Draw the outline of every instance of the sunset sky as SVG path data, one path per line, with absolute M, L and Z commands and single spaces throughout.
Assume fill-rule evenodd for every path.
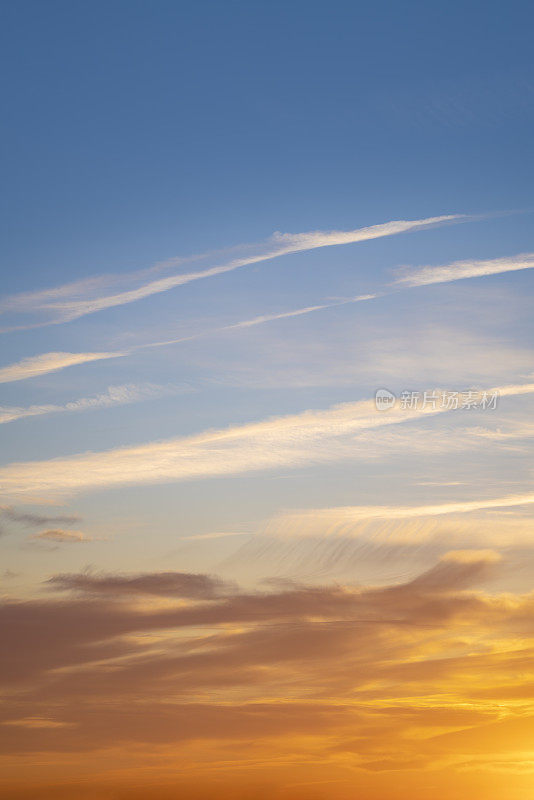
M 526 2 L 360 2 L 132 0 L 3 0 L 0 38 L 3 80 L 0 341 L 0 515 L 1 641 L 0 800 L 525 800 L 534 795 L 534 211 L 532 6 Z

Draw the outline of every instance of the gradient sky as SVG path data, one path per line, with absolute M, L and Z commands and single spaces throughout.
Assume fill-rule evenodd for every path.
M 529 3 L 317 2 L 32 2 L 2 3 L 2 294 L 0 298 L 0 535 L 3 641 L 0 799 L 169 800 L 179 795 L 198 800 L 348 800 L 361 795 L 370 800 L 525 800 L 534 788 L 534 502 L 533 175 L 534 70 L 531 41 L 534 16 Z M 379 388 L 396 394 L 395 408 L 378 411 L 373 397 Z M 402 393 L 418 392 L 419 407 L 403 408 Z M 456 392 L 459 408 L 441 407 Z M 467 408 L 468 392 L 476 393 L 477 408 Z M 483 392 L 498 401 L 483 409 Z M 421 408 L 425 391 L 438 399 Z

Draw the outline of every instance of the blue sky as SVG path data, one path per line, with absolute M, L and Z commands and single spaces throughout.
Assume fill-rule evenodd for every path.
M 1 262 L 3 266 L 3 368 L 57 353 L 126 353 L 2 384 L 2 408 L 33 413 L 2 425 L 2 460 L 9 478 L 13 462 L 34 463 L 91 452 L 101 453 L 371 398 L 380 385 L 394 390 L 501 386 L 527 382 L 532 372 L 531 271 L 493 268 L 481 277 L 410 287 L 395 284 L 402 272 L 469 261 L 494 261 L 532 252 L 532 125 L 534 113 L 534 78 L 530 48 L 532 12 L 528 4 L 430 3 L 268 3 L 115 2 L 104 4 L 22 2 L 6 6 L 2 37 L 4 146 Z M 275 514 L 292 507 L 430 501 L 506 494 L 529 480 L 528 452 L 436 456 L 415 447 L 404 468 L 377 443 L 375 452 L 353 463 L 344 457 L 322 466 L 313 455 L 304 464 L 186 481 L 141 479 L 134 484 L 31 497 L 32 503 L 65 502 L 94 540 L 84 548 L 62 546 L 56 556 L 75 567 L 92 560 L 103 566 L 143 560 L 148 535 L 162 564 L 177 538 L 220 531 L 255 533 Z M 91 313 L 55 313 L 19 296 L 90 281 L 59 292 L 75 304 L 136 290 L 158 280 L 259 255 L 263 259 L 130 302 L 111 303 Z M 423 220 L 419 228 L 363 241 L 273 254 L 273 234 L 359 230 L 394 220 Z M 34 572 L 46 571 L 42 553 L 28 549 L 24 530 L 5 538 L 9 558 Z M 224 331 L 237 323 L 318 306 L 329 308 Z M 512 414 L 526 414 L 527 397 L 510 401 Z M 198 336 L 163 348 L 146 348 L 147 343 Z M 501 484 L 516 458 L 514 488 Z M 371 293 L 378 298 L 343 304 L 344 300 Z M 459 215 L 432 225 L 428 219 Z M 137 533 L 128 534 L 134 514 Z
M 23 2 L 6 6 L 2 50 L 6 116 L 4 124 L 4 249 L 10 291 L 107 270 L 129 269 L 167 257 L 263 239 L 273 231 L 345 228 L 398 217 L 415 218 L 449 211 L 484 212 L 529 206 L 532 162 L 528 121 L 532 120 L 531 12 L 526 3 L 470 3 L 381 3 L 365 9 L 354 3 L 335 2 L 328 10 L 321 3 L 174 3 L 114 2 L 105 4 Z

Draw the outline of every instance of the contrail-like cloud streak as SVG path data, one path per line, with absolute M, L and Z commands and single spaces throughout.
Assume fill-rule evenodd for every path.
M 251 327 L 283 319 L 299 316 L 344 305 L 373 299 L 379 296 L 369 294 L 330 303 L 325 303 L 270 315 L 261 315 L 257 317 L 220 327 L 205 330 L 188 336 L 137 345 L 121 351 L 80 353 L 52 352 L 30 357 L 6 366 L 0 369 L 0 383 L 14 382 L 31 378 L 58 371 L 70 367 L 90 362 L 124 357 L 144 349 L 157 348 L 191 341 L 219 333 Z
M 46 319 L 20 325 L 14 328 L 35 327 L 72 321 L 88 314 L 138 301 L 194 281 L 217 276 L 244 267 L 291 254 L 329 246 L 351 244 L 441 225 L 469 221 L 475 217 L 454 214 L 432 217 L 416 220 L 398 220 L 348 231 L 320 231 L 292 234 L 276 233 L 264 243 L 243 246 L 246 254 L 215 266 L 190 272 L 165 276 L 110 294 L 99 294 L 106 285 L 123 281 L 133 283 L 139 282 L 140 277 L 145 278 L 149 270 L 123 276 L 113 276 L 91 279 L 46 290 L 9 296 L 0 302 L 0 313 L 8 312 L 45 315 Z M 172 259 L 168 264 L 175 265 L 180 260 Z M 163 264 L 158 270 L 165 269 Z
M 451 282 L 463 279 L 481 277 L 519 270 L 532 269 L 534 265 L 534 253 L 525 253 L 516 256 L 482 260 L 467 260 L 457 261 L 450 264 L 438 266 L 426 266 L 415 268 L 406 268 L 398 278 L 393 285 L 408 287 L 413 287 L 439 283 Z
M 84 353 L 51 352 L 27 358 L 7 366 L 0 368 L 0 383 L 14 382 L 58 371 L 68 367 L 99 360 L 121 357 L 126 354 L 122 352 L 90 352 Z
M 52 352 L 24 359 L 11 365 L 0 368 L 0 383 L 17 381 L 60 370 L 67 367 L 98 360 L 123 357 L 140 350 L 183 343 L 223 332 L 247 328 L 279 320 L 296 317 L 345 305 L 378 298 L 393 292 L 386 291 L 378 291 L 373 294 L 362 295 L 333 302 L 318 304 L 275 314 L 266 314 L 220 327 L 205 330 L 186 336 L 141 344 L 122 351 L 78 353 Z M 405 269 L 402 275 L 390 285 L 390 290 L 395 291 L 401 289 L 436 284 L 521 270 L 534 268 L 534 254 L 523 254 L 518 256 L 485 260 L 458 261 L 450 264 L 433 267 L 429 266 Z
M 54 414 L 65 412 L 76 412 L 124 405 L 158 397 L 178 391 L 176 387 L 162 386 L 147 383 L 145 384 L 126 384 L 108 387 L 106 391 L 89 397 L 84 397 L 61 404 L 50 404 L 34 405 L 26 407 L 14 407 L 0 406 L 0 424 L 3 424 L 30 417 Z

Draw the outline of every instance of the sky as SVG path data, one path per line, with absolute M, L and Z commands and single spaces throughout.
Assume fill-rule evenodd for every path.
M 531 42 L 534 13 L 527 2 L 325 2 L 50 1 L 1 3 L 2 127 L 0 354 L 0 614 L 3 640 L 0 800 L 169 800 L 179 795 L 196 800 L 428 800 L 525 800 L 534 788 L 534 494 L 533 175 L 534 71 Z

